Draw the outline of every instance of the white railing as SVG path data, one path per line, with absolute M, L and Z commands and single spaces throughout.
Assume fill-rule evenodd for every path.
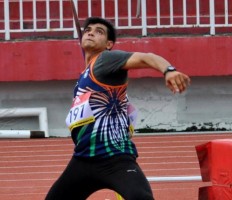
M 157 182 L 159 183 L 164 182 L 168 183 L 169 182 L 192 182 L 196 181 L 200 182 L 202 181 L 202 177 L 200 176 L 176 176 L 160 177 L 155 177 L 151 176 L 153 177 L 147 177 L 147 179 L 150 183 Z M 124 200 L 117 192 L 116 194 L 116 200 Z
M 128 33 L 132 30 L 139 30 L 141 36 L 146 36 L 152 33 L 156 33 L 160 31 L 174 28 L 175 34 L 181 29 L 190 29 L 195 33 L 194 29 L 205 28 L 209 29 L 208 34 L 215 35 L 217 28 L 227 28 L 232 27 L 232 0 L 220 0 L 220 4 L 216 4 L 216 0 L 141 0 L 73 0 L 77 10 L 81 23 L 87 16 L 100 16 L 108 19 L 112 21 L 117 29 L 123 33 L 123 31 Z M 71 32 L 74 37 L 77 38 L 77 34 L 74 25 L 69 0 L 0 0 L 0 32 L 5 40 L 10 40 L 15 33 L 32 33 Z

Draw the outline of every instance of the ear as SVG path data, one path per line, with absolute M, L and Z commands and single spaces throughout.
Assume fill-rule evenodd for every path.
M 109 50 L 111 50 L 112 49 L 114 45 L 113 41 L 108 40 L 107 43 L 106 49 Z

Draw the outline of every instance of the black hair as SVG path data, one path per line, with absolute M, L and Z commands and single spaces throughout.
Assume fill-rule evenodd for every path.
M 84 31 L 89 25 L 90 24 L 97 24 L 97 23 L 105 25 L 107 28 L 107 34 L 108 40 L 113 41 L 114 44 L 116 41 L 116 30 L 113 24 L 107 20 L 99 17 L 90 17 L 88 18 L 87 18 L 84 24 Z

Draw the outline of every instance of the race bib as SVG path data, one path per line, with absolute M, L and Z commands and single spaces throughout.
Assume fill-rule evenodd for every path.
M 134 128 L 136 124 L 137 116 L 137 109 L 130 103 L 129 102 L 127 108 L 127 112 L 129 119 L 130 124 L 129 126 L 130 136 L 132 137 L 134 133 Z
M 89 97 L 90 99 L 91 92 L 88 92 L 84 94 L 79 96 L 76 96 L 74 100 L 71 108 L 66 118 L 66 124 L 71 131 L 76 127 L 85 125 L 95 121 L 95 118 L 91 109 L 89 102 Z

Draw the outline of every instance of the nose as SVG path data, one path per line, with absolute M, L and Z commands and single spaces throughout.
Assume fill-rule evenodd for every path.
M 89 35 L 93 36 L 94 35 L 93 30 L 89 30 L 88 32 L 88 36 Z

